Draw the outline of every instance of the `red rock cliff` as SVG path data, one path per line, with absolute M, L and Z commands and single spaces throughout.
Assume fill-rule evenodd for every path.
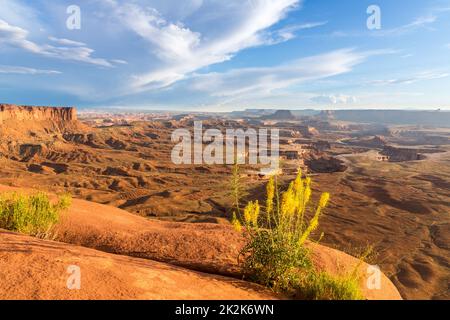
M 0 122 L 7 120 L 15 120 L 24 121 L 28 120 L 37 121 L 49 120 L 59 122 L 73 121 L 77 120 L 77 116 L 76 109 L 71 107 L 45 107 L 25 106 L 21 106 L 6 104 L 0 104 Z

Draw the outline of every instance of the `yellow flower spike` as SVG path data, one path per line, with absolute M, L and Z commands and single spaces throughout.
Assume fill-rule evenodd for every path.
M 319 202 L 319 207 L 324 208 L 326 207 L 330 198 L 330 194 L 327 192 L 326 192 L 322 194 Z
M 281 216 L 284 216 L 286 213 L 288 205 L 288 192 L 284 192 L 286 193 L 282 194 L 281 207 Z
M 282 198 L 282 205 L 281 209 L 282 213 L 283 216 L 287 216 L 292 214 L 294 213 L 295 205 L 295 198 L 293 190 L 294 189 L 290 187 L 283 195 Z
M 236 231 L 241 232 L 242 230 L 242 226 L 239 220 L 237 219 L 236 214 L 234 211 L 233 214 L 232 220 L 231 222 L 233 227 Z
M 252 221 L 254 226 L 257 227 L 258 225 L 258 220 L 260 212 L 260 208 L 258 200 L 255 201 L 253 208 L 253 214 Z
M 311 197 L 312 191 L 310 187 L 309 186 L 305 188 L 304 195 L 304 204 L 306 205 L 309 201 Z
M 305 187 L 310 187 L 311 185 L 311 181 L 312 181 L 310 177 L 307 177 L 305 180 Z
M 275 186 L 274 179 L 275 178 L 271 177 L 268 183 L 266 188 L 267 192 L 266 209 L 267 213 L 270 214 L 273 210 L 273 202 L 275 194 Z
M 312 218 L 308 227 L 304 232 L 302 236 L 299 240 L 300 245 L 304 243 L 311 233 L 312 232 L 317 229 L 317 228 L 319 224 L 319 218 L 321 214 L 322 209 L 324 209 L 329 201 L 330 195 L 330 194 L 326 192 L 321 195 L 321 196 L 318 207 L 317 206 L 316 212 L 313 218 Z
M 252 220 L 252 217 L 253 203 L 251 200 L 245 208 L 244 211 L 244 219 L 246 224 L 250 224 Z

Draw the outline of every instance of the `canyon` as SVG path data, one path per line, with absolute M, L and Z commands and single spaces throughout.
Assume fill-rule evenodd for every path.
M 299 166 L 315 180 L 314 190 L 332 192 L 330 207 L 322 218 L 319 232 L 314 235 L 317 239 L 325 232 L 320 243 L 358 257 L 368 244 L 373 245 L 376 253 L 368 262 L 380 266 L 406 299 L 424 298 L 441 299 L 448 298 L 449 261 L 448 248 L 450 229 L 449 211 L 450 165 L 450 131 L 445 128 L 423 128 L 415 126 L 393 126 L 327 121 L 309 116 L 299 116 L 291 121 L 272 119 L 269 124 L 264 116 L 247 118 L 235 113 L 217 115 L 205 113 L 173 114 L 114 112 L 89 112 L 77 114 L 74 108 L 38 108 L 3 105 L 3 119 L 0 123 L 0 184 L 13 188 L 31 188 L 53 193 L 70 192 L 75 198 L 122 209 L 144 220 L 181 224 L 187 228 L 207 225 L 209 231 L 229 225 L 233 200 L 230 193 L 231 165 L 175 165 L 170 158 L 175 144 L 170 137 L 175 129 L 192 130 L 195 121 L 202 120 L 205 128 L 215 128 L 225 133 L 227 128 L 242 129 L 276 128 L 280 130 L 280 154 L 284 155 L 279 186 L 284 187 L 294 176 Z M 244 200 L 253 199 L 264 201 L 265 180 L 259 177 L 259 165 L 243 165 L 241 169 Z M 93 234 L 87 234 L 85 239 L 80 238 L 81 225 L 77 232 L 67 233 L 64 241 L 96 249 L 107 248 L 112 252 L 132 252 L 130 245 L 122 245 L 111 237 L 96 239 Z M 440 150 L 418 161 L 415 157 L 402 157 L 400 162 L 378 162 L 376 154 L 386 148 L 418 150 Z M 171 263 L 178 257 L 148 249 L 149 256 L 144 257 Z M 214 272 L 231 275 L 217 264 Z M 222 231 L 214 233 L 218 237 L 228 238 Z M 190 261 L 190 268 L 195 265 L 203 271 L 203 267 Z M 192 244 L 184 235 L 178 245 L 184 241 Z M 188 265 L 178 259 L 183 268 Z

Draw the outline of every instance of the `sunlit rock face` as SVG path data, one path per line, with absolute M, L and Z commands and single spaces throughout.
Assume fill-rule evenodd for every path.
M 44 107 L 20 106 L 8 104 L 0 104 L 0 122 L 8 120 L 15 120 L 24 121 L 28 120 L 39 121 L 43 120 L 62 121 L 72 121 L 77 120 L 77 113 L 75 108 L 69 107 Z

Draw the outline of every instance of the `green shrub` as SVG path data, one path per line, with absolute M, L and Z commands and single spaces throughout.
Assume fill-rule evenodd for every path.
M 314 272 L 307 273 L 299 282 L 296 287 L 297 295 L 299 298 L 311 300 L 363 300 L 364 298 L 361 292 L 360 286 L 359 284 L 360 280 L 359 276 L 354 273 L 343 276 L 333 276 L 325 272 Z
M 236 210 L 233 214 L 232 223 L 236 230 L 243 232 L 246 243 L 239 255 L 239 261 L 244 273 L 249 279 L 266 286 L 278 292 L 283 292 L 293 294 L 305 290 L 304 298 L 311 299 L 351 299 L 360 297 L 357 278 L 344 277 L 338 278 L 315 270 L 310 255 L 309 249 L 305 247 L 305 243 L 317 228 L 319 223 L 319 219 L 329 200 L 329 193 L 323 193 L 316 205 L 312 204 L 311 198 L 312 194 L 310 177 L 304 179 L 300 170 L 295 180 L 290 183 L 286 191 L 280 192 L 276 177 L 270 179 L 267 185 L 265 206 L 261 207 L 258 201 L 250 201 L 242 212 L 239 203 L 238 187 L 232 186 L 233 194 Z M 232 184 L 238 184 L 238 173 L 237 165 L 233 172 Z M 306 216 L 313 216 L 308 222 Z
M 32 195 L 25 195 L 16 193 L 0 194 L 0 228 L 43 238 L 48 238 L 54 225 L 59 221 L 61 211 L 69 208 L 71 204 L 71 196 L 66 194 L 59 197 L 57 203 L 53 204 L 45 193 L 39 193 Z

